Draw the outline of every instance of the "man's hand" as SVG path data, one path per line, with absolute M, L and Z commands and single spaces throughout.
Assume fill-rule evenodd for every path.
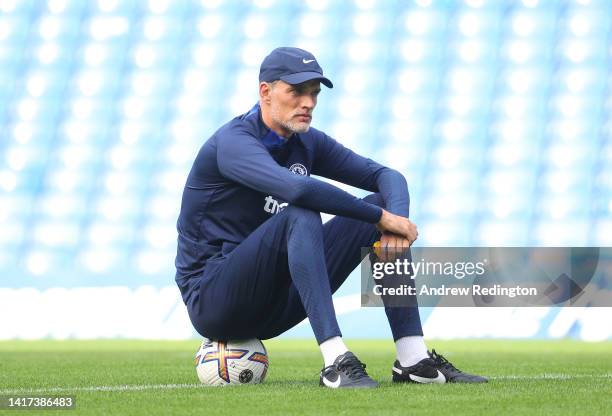
M 407 218 L 393 214 L 383 209 L 381 218 L 376 227 L 384 234 L 381 238 L 381 246 L 386 247 L 405 247 L 411 246 L 418 237 L 418 233 L 416 225 Z M 388 243 L 392 243 L 383 245 L 383 238 Z M 405 246 L 406 242 L 402 240 L 407 240 L 408 245 Z
M 377 227 L 382 233 L 381 239 L 374 244 L 374 251 L 378 258 L 383 261 L 392 261 L 402 255 L 405 250 L 411 246 L 418 236 L 417 226 L 407 218 L 392 214 L 383 209 L 383 213 Z
M 402 256 L 407 249 L 409 248 L 410 244 L 409 240 L 403 237 L 393 234 L 387 233 L 383 233 L 379 241 L 375 242 L 373 248 L 375 253 L 379 260 L 384 261 L 393 261 Z
M 383 233 L 380 239 L 380 246 L 383 248 L 389 248 L 387 249 L 397 248 L 399 252 L 403 249 L 409 248 L 411 244 L 409 240 L 401 236 L 395 234 L 387 233 Z

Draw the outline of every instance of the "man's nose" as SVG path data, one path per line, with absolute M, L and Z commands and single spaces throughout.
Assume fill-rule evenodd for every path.
M 301 102 L 303 108 L 313 109 L 315 107 L 316 103 L 315 99 L 311 96 L 309 95 L 305 95 L 302 100 L 302 104 Z

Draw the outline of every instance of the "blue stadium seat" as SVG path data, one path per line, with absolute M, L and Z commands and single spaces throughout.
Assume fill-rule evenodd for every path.
M 211 1 L 151 1 L 41 2 L 31 0 L 2 3 L 0 17 L 0 267 L 34 285 L 42 280 L 80 284 L 106 284 L 123 281 L 166 282 L 171 278 L 181 191 L 194 157 L 202 143 L 230 118 L 247 111 L 257 100 L 257 71 L 262 58 L 275 46 L 296 45 L 313 51 L 336 87 L 322 92 L 314 124 L 353 149 L 403 172 L 410 186 L 413 219 L 420 227 L 422 245 L 513 245 L 610 244 L 612 217 L 611 73 L 609 35 L 612 26 L 612 3 L 606 0 L 576 1 L 496 1 L 376 2 L 277 2 L 269 8 L 265 2 Z

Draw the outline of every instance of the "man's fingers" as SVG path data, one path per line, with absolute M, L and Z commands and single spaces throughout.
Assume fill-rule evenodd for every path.
M 389 245 L 390 240 L 389 236 L 385 235 L 381 240 L 382 246 L 383 248 L 387 249 Z
M 405 252 L 414 242 L 418 234 L 416 230 L 416 226 L 407 219 L 408 223 L 408 227 L 405 228 L 406 232 L 406 235 L 400 234 L 396 234 L 389 232 L 383 232 L 379 241 L 375 243 L 374 248 L 375 253 L 381 261 L 391 261 L 393 260 Z

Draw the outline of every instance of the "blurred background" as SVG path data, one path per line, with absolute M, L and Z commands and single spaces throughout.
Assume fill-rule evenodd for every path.
M 188 338 L 195 336 L 174 282 L 175 228 L 183 185 L 198 149 L 219 126 L 251 108 L 258 98 L 258 70 L 263 57 L 277 46 L 298 46 L 313 52 L 336 88 L 322 91 L 313 124 L 354 150 L 405 173 L 411 193 L 411 217 L 420 229 L 419 246 L 612 246 L 612 3 L 607 0 L 404 0 L 307 1 L 133 0 L 0 0 L 0 339 L 73 338 Z M 612 314 L 608 308 L 422 309 L 427 337 L 571 337 L 596 340 L 612 338 Z M 359 310 L 359 277 L 353 275 L 334 299 L 345 337 L 384 337 L 390 335 L 381 309 Z M 284 336 L 310 337 L 313 333 L 305 323 Z M 365 192 L 344 187 L 360 197 Z

